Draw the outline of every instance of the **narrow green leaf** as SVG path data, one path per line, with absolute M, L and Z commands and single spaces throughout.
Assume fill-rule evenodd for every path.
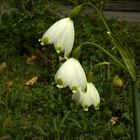
M 33 128 L 40 134 L 44 136 L 48 136 L 46 132 L 38 125 L 34 125 Z
M 68 119 L 73 122 L 75 124 L 81 129 L 82 128 L 78 121 L 75 120 L 71 118 Z
M 63 118 L 62 121 L 63 125 L 65 121 L 70 113 L 70 112 L 69 110 Z
M 114 45 L 118 50 L 123 60 L 125 65 L 127 68 L 129 73 L 133 80 L 134 81 L 136 81 L 136 70 L 134 60 L 132 56 L 129 52 L 127 48 L 124 47 L 121 43 L 116 37 L 113 33 L 109 32 L 108 34 L 111 39 L 111 40 Z

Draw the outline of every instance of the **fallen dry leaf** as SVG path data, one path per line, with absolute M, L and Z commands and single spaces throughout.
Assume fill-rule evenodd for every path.
M 13 82 L 12 81 L 8 81 L 5 85 L 5 91 L 10 92 L 12 90 Z
M 6 68 L 7 66 L 6 62 L 2 62 L 0 65 L 0 70 L 2 70 Z
M 43 51 L 47 51 L 49 49 L 47 47 L 43 47 L 42 50 Z
M 31 65 L 39 58 L 35 55 L 30 56 L 32 57 L 27 58 L 26 63 L 27 64 Z
M 112 116 L 112 118 L 110 120 L 112 124 L 112 125 L 116 124 L 119 119 L 120 118 L 116 116 Z
M 32 78 L 25 83 L 25 85 L 30 86 L 32 86 L 37 83 L 37 81 L 39 77 L 37 76 L 36 76 Z

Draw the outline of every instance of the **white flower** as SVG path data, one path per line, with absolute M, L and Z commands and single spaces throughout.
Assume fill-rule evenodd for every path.
M 93 84 L 94 83 L 88 82 L 87 83 L 87 91 L 85 92 L 81 91 L 81 89 L 79 89 L 78 93 L 73 94 L 72 98 L 74 101 L 75 99 L 77 103 L 80 103 L 83 107 L 85 111 L 88 111 L 88 107 L 92 105 L 93 104 L 96 110 L 97 108 L 98 110 L 100 103 L 100 98 L 99 94 L 97 90 Z
M 64 52 L 64 57 L 67 58 L 68 58 L 68 57 L 71 52 L 73 46 L 74 40 L 74 34 L 75 34 L 74 30 L 74 26 L 73 21 L 69 18 L 64 18 L 58 21 L 54 24 L 44 33 L 43 37 L 38 41 L 41 41 L 41 45 L 54 44 L 55 48 L 58 53 L 63 52 Z
M 76 93 L 79 88 L 82 88 L 80 89 L 85 90 L 87 81 L 85 73 L 81 65 L 78 60 L 74 58 L 72 58 L 68 59 L 65 63 L 63 63 L 56 73 L 55 78 L 56 84 L 57 82 L 57 87 L 62 88 L 67 87 L 65 86 L 69 86 L 73 93 Z

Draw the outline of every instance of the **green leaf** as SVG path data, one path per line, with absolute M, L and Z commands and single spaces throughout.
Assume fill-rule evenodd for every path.
M 137 76 L 136 75 L 136 70 L 134 60 L 132 56 L 129 52 L 127 48 L 124 47 L 121 43 L 116 37 L 113 33 L 109 32 L 108 33 L 109 37 L 110 37 L 112 42 L 114 45 L 118 50 L 123 60 L 125 65 L 127 68 L 129 73 L 133 80 L 134 81 L 136 81 Z
M 132 122 L 132 120 L 129 113 L 128 112 L 124 112 L 126 113 L 123 113 L 121 118 L 123 118 L 131 122 Z
M 47 134 L 40 126 L 36 125 L 34 125 L 33 128 L 40 134 L 44 136 L 47 136 Z
M 75 124 L 81 129 L 82 128 L 78 121 L 76 121 L 76 120 L 72 118 L 67 118 L 70 120 Z

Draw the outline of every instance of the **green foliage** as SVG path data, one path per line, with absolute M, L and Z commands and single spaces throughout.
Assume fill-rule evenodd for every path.
M 81 139 L 88 140 L 132 140 L 132 127 L 131 104 L 130 84 L 128 78 L 114 63 L 110 58 L 94 47 L 88 47 L 82 50 L 80 60 L 86 72 L 89 70 L 89 63 L 91 67 L 93 67 L 100 62 L 110 62 L 112 65 L 105 65 L 94 70 L 93 71 L 93 81 L 99 91 L 101 98 L 101 108 L 96 112 L 91 106 L 88 112 L 85 112 L 81 107 L 71 100 L 71 91 L 67 88 L 64 90 L 59 90 L 54 83 L 54 75 L 59 67 L 58 65 L 58 57 L 52 45 L 42 48 L 39 43 L 38 40 L 48 28 L 53 23 L 64 16 L 59 13 L 57 8 L 50 2 L 46 0 L 41 0 L 31 1 L 27 0 L 21 1 L 13 0 L 2 1 L 0 9 L 1 11 L 0 18 L 0 64 L 5 61 L 8 66 L 0 71 L 0 139 L 15 140 L 20 140 L 24 139 L 28 140 L 32 139 L 39 140 L 47 139 L 64 140 L 77 140 Z M 77 47 L 81 42 L 90 41 L 94 41 L 102 45 L 119 59 L 120 56 L 116 49 L 113 48 L 108 38 L 105 30 L 100 20 L 96 16 L 92 17 L 86 13 L 82 15 L 83 21 L 80 17 L 75 20 L 76 38 L 74 47 Z M 137 51 L 139 44 L 139 32 L 140 28 L 130 26 L 126 23 L 122 21 L 110 20 L 109 24 L 114 32 L 119 38 L 125 47 L 128 47 L 131 51 L 133 56 L 136 57 L 136 64 L 139 65 L 139 58 L 134 55 L 139 56 Z M 113 79 L 118 73 L 126 80 L 122 88 L 113 86 Z M 38 76 L 38 82 L 29 86 L 25 83 L 34 76 Z M 31 64 L 27 64 L 27 59 L 33 55 L 37 55 L 37 60 Z M 112 121 L 113 117 L 119 118 L 113 122 Z M 9 81 L 13 84 L 9 85 Z

